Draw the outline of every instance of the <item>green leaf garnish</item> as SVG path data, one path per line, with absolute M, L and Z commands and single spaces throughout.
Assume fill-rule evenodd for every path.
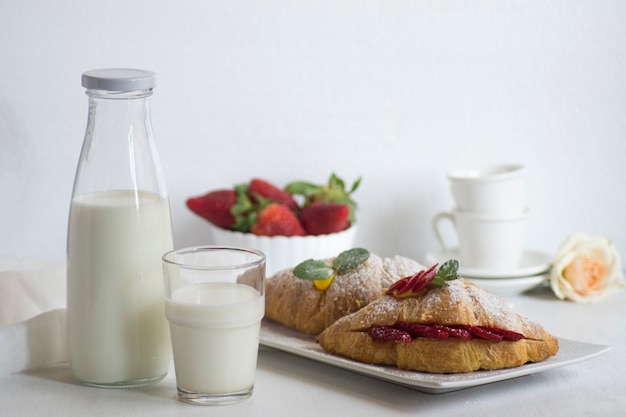
M 370 254 L 368 250 L 363 248 L 355 248 L 348 250 L 341 253 L 333 260 L 332 266 L 338 273 L 342 273 L 350 270 L 355 268 L 364 262 L 369 258 Z
M 302 262 L 295 267 L 293 271 L 294 275 L 299 278 L 309 280 L 321 280 L 330 278 L 335 273 L 342 273 L 354 269 L 364 262 L 369 258 L 370 254 L 367 249 L 359 248 L 354 248 L 340 253 L 333 261 L 331 266 L 321 260 L 310 259 Z
M 293 271 L 294 275 L 299 278 L 309 280 L 321 280 L 329 278 L 333 273 L 333 268 L 324 262 L 320 260 L 309 259 L 309 260 L 304 261 L 296 266 Z
M 456 259 L 452 259 L 445 262 L 438 268 L 437 273 L 435 277 L 430 283 L 437 286 L 448 286 L 447 281 L 454 280 L 459 278 L 458 271 L 459 263 Z

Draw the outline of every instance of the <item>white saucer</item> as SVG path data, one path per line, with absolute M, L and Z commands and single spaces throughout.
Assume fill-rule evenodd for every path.
M 519 267 L 513 270 L 495 270 L 464 267 L 458 248 L 454 248 L 440 253 L 434 253 L 430 252 L 425 255 L 425 260 L 429 263 L 441 263 L 451 259 L 457 259 L 459 262 L 459 273 L 466 278 L 496 279 L 503 278 L 521 278 L 528 277 L 543 273 L 549 270 L 552 262 L 552 258 L 550 254 L 538 251 L 530 250 L 526 250 L 523 254 Z
M 472 278 L 466 277 L 466 280 L 471 281 L 488 292 L 505 297 L 516 296 L 532 289 L 538 286 L 549 279 L 549 274 L 545 273 L 536 275 L 518 278 L 503 278 L 499 279 L 487 278 L 488 279 Z

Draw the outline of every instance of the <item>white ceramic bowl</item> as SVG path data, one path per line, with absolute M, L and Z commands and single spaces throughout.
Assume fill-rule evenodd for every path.
M 241 247 L 259 250 L 266 255 L 266 276 L 270 277 L 280 270 L 293 267 L 306 259 L 323 259 L 335 256 L 341 252 L 353 247 L 357 229 L 356 224 L 341 232 L 326 235 L 310 236 L 294 236 L 290 237 L 282 236 L 258 236 L 251 233 L 243 233 L 219 228 L 209 223 L 209 228 L 214 244 Z

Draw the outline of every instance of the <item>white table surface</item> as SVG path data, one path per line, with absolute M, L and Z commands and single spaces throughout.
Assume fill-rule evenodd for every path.
M 67 365 L 62 364 L 52 368 L 0 377 L 0 416 L 151 416 L 287 416 L 292 417 L 319 416 L 389 416 L 404 415 L 437 416 L 626 416 L 626 293 L 621 293 L 597 304 L 583 305 L 557 300 L 546 286 L 509 299 L 515 311 L 541 323 L 557 337 L 611 346 L 611 351 L 581 363 L 509 380 L 443 394 L 427 394 L 263 347 L 259 354 L 257 378 L 253 397 L 244 403 L 228 406 L 210 407 L 190 405 L 177 401 L 173 368 L 164 380 L 151 387 L 124 390 L 91 388 L 76 384 Z

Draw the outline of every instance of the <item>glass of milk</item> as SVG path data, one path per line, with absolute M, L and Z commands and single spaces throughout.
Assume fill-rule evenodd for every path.
M 207 405 L 219 405 L 236 403 L 251 397 L 254 387 L 261 321 L 264 315 L 265 255 L 259 251 L 235 247 L 203 246 L 170 251 L 162 257 L 165 282 L 165 314 L 169 320 L 179 400 L 189 403 Z

